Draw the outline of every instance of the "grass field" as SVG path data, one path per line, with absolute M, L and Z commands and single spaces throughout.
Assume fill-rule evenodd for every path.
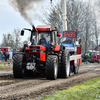
M 7 60 L 5 63 L 5 60 L 0 60 L 0 68 L 5 67 L 12 67 L 13 63 L 13 61 L 11 60 Z
M 38 100 L 100 100 L 100 77 L 97 78 L 95 78 L 84 82 L 84 83 L 73 86 L 75 87 L 70 87 L 67 89 L 62 91 L 58 91 L 54 93 L 54 95 L 49 96 L 45 96 L 41 99 Z
M 0 68 L 9 67 L 13 67 L 11 66 L 0 66 Z
M 10 64 L 11 65 L 7 64 L 3 63 L 4 64 L 0 64 L 0 68 L 7 67 L 12 67 L 14 65 Z

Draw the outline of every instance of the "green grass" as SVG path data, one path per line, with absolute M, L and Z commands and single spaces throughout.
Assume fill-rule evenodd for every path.
M 11 66 L 5 66 L 7 65 L 3 66 L 1 66 L 5 64 L 0 64 L 0 68 L 9 67 L 13 67 Z
M 62 91 L 58 91 L 54 93 L 54 95 L 49 96 L 45 96 L 41 99 L 38 100 L 100 100 L 100 97 L 96 98 L 96 96 L 100 96 L 100 76 L 99 78 L 95 78 L 84 82 L 84 83 L 73 86 L 75 87 L 70 87 L 67 89 Z
M 0 66 L 0 68 L 9 67 L 13 67 L 11 66 Z

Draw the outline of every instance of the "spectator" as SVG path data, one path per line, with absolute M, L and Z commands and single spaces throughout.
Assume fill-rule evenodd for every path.
M 5 61 L 7 61 L 8 54 L 5 48 L 4 51 Z
M 85 53 L 84 56 L 84 65 L 85 63 L 88 64 L 88 57 Z

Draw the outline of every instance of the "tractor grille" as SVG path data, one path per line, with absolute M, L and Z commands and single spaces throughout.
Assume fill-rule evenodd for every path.
M 31 50 L 34 52 L 38 52 L 45 53 L 45 51 L 41 50 Z
M 30 56 L 32 60 L 34 58 L 36 60 L 40 60 L 40 54 L 38 53 L 31 53 Z

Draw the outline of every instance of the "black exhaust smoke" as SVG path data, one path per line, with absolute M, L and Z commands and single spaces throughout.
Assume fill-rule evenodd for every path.
M 33 18 L 31 17 L 35 14 L 33 13 L 36 13 L 38 8 L 39 8 L 39 5 L 41 5 L 41 2 L 46 0 L 8 0 L 9 4 L 15 9 L 15 11 L 19 12 L 22 17 L 31 25 L 33 25 L 32 20 Z

